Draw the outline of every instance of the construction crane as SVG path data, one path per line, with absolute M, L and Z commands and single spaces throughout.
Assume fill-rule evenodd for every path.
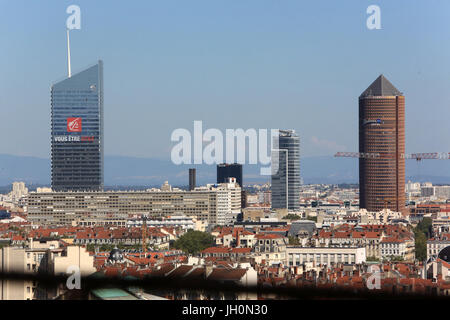
M 142 221 L 143 219 L 142 228 L 142 251 L 144 255 L 145 258 L 147 254 L 147 222 L 146 224 L 147 217 L 146 215 L 142 215 Z
M 371 153 L 349 152 L 337 152 L 333 157 L 348 157 L 368 159 L 394 159 L 396 154 L 392 153 Z M 436 152 L 432 153 L 419 153 L 407 154 L 401 153 L 399 158 L 406 159 L 414 159 L 419 162 L 424 159 L 433 159 L 446 160 L 450 159 L 450 153 L 441 153 Z M 392 201 L 398 201 L 401 199 L 395 198 L 377 198 L 377 200 L 384 202 L 384 208 L 387 209 L 387 205 Z
M 396 155 L 392 153 L 371 153 L 349 152 L 337 152 L 333 157 L 351 157 L 355 158 L 376 159 L 393 159 Z M 443 153 L 437 152 L 432 153 L 426 153 L 400 154 L 400 158 L 409 159 L 414 159 L 418 161 L 425 159 L 433 159 L 446 160 L 450 159 L 450 153 L 441 152 Z

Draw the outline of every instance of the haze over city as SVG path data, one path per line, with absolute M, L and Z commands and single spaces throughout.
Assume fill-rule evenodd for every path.
M 449 63 L 450 44 L 447 40 L 450 28 L 446 13 L 450 8 L 448 1 L 437 1 L 433 7 L 422 1 L 411 7 L 410 1 L 379 1 L 382 11 L 382 30 L 368 30 L 365 23 L 369 1 L 285 1 L 281 3 L 260 0 L 242 2 L 216 1 L 195 1 L 133 2 L 124 7 L 121 2 L 77 1 L 82 10 L 82 29 L 71 32 L 72 66 L 74 72 L 91 64 L 101 57 L 105 64 L 105 154 L 168 159 L 172 145 L 170 133 L 177 128 L 192 130 L 194 120 L 203 120 L 205 128 L 294 128 L 301 137 L 302 157 L 332 155 L 337 151 L 357 151 L 357 96 L 382 72 L 406 95 L 406 152 L 441 152 L 450 150 L 450 129 L 446 122 L 450 112 L 444 106 L 450 102 Z M 65 10 L 71 1 L 3 1 L 0 5 L 0 35 L 7 50 L 0 51 L 0 66 L 4 75 L 0 80 L 0 97 L 2 105 L 0 118 L 10 118 L 0 128 L 1 136 L 14 135 L 14 139 L 2 139 L 1 153 L 49 158 L 50 114 L 49 86 L 66 75 Z

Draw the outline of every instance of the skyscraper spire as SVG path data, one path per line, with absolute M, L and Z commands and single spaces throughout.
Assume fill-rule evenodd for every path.
M 67 27 L 67 46 L 68 56 L 67 54 L 68 62 L 67 60 L 68 66 L 68 76 L 70 79 L 71 75 L 71 64 L 70 47 L 70 43 L 69 30 Z
M 382 73 L 361 95 L 360 98 L 371 96 L 399 96 L 403 94 L 394 86 L 392 84 Z

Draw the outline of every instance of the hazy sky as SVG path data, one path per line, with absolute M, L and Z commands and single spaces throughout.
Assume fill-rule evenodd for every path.
M 301 156 L 330 155 L 337 151 L 357 151 L 358 97 L 381 72 L 406 96 L 406 152 L 450 151 L 450 1 L 372 0 L 309 1 L 291 0 L 259 0 L 61 1 L 0 0 L 0 153 L 50 157 L 50 85 L 67 74 L 65 25 L 67 17 L 66 8 L 73 3 L 81 7 L 81 30 L 71 31 L 72 71 L 80 70 L 99 59 L 104 61 L 105 154 L 167 158 L 174 143 L 170 141 L 171 132 L 178 127 L 193 130 L 193 120 L 203 120 L 203 128 L 293 128 L 301 135 Z M 381 30 L 367 30 L 367 7 L 373 3 L 381 7 Z

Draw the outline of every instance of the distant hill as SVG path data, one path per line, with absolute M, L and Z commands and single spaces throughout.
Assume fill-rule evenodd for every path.
M 105 156 L 105 186 L 153 186 L 162 184 L 167 179 L 171 185 L 188 185 L 188 168 L 193 167 L 197 169 L 197 184 L 214 183 L 216 178 L 216 167 L 212 165 L 175 165 L 168 160 L 119 156 Z M 336 158 L 329 156 L 305 157 L 301 159 L 301 175 L 305 184 L 314 183 L 358 183 L 358 160 L 349 158 Z M 50 160 L 34 157 L 0 154 L 0 186 L 10 185 L 14 181 L 24 181 L 28 184 L 50 185 Z M 417 181 L 429 181 L 435 184 L 450 184 L 450 160 L 424 160 L 419 163 L 413 160 L 407 160 L 406 172 L 408 180 Z M 260 176 L 258 165 L 244 165 L 244 183 L 257 183 L 270 181 L 270 176 Z
M 25 156 L 19 156 L 3 154 L 0 154 L 0 185 L 5 185 L 10 184 L 15 181 L 23 181 L 29 184 L 50 184 L 51 179 L 50 175 L 51 169 L 50 164 L 50 160 L 41 158 Z

